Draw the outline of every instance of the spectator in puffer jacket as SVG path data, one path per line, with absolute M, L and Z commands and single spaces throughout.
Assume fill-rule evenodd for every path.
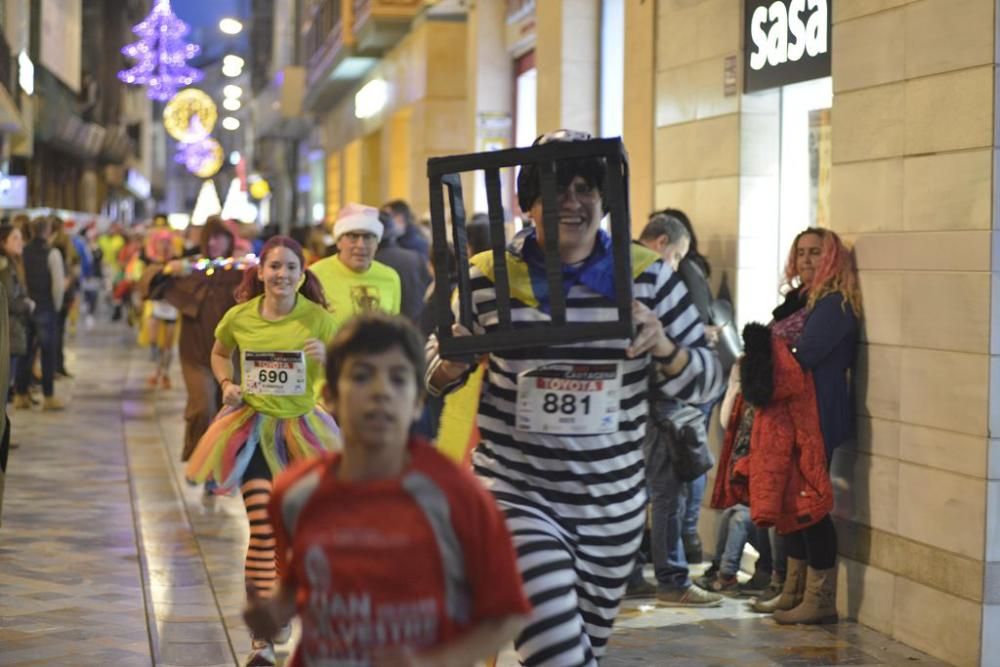
M 760 485 L 769 483 L 753 460 L 769 455 L 756 449 L 774 448 L 783 453 L 789 440 L 798 469 L 811 483 L 796 500 L 796 522 L 788 523 L 764 515 L 765 509 L 755 508 L 753 518 L 758 525 L 774 524 L 784 539 L 788 557 L 787 575 L 781 596 L 754 607 L 757 611 L 773 613 L 780 624 L 835 622 L 836 618 L 836 533 L 830 515 L 818 516 L 828 502 L 821 499 L 829 483 L 828 467 L 835 448 L 854 436 L 854 399 L 853 382 L 861 305 L 859 285 L 852 255 L 833 231 L 811 228 L 798 235 L 789 254 L 784 276 L 789 289 L 784 303 L 775 311 L 769 334 L 762 334 L 759 327 L 748 327 L 743 336 L 749 347 L 741 369 L 744 399 L 755 408 L 749 419 L 749 497 L 754 498 Z M 775 402 L 786 400 L 789 386 L 798 386 L 806 395 L 798 395 L 797 401 L 813 399 L 815 416 L 808 414 L 807 405 L 799 405 L 792 431 L 771 425 L 775 433 L 766 434 L 761 414 L 771 414 Z M 736 401 L 723 458 L 731 451 L 737 457 L 743 448 L 748 419 L 743 400 Z M 724 463 L 712 505 L 726 502 L 726 485 L 738 492 L 747 464 Z M 767 463 L 768 471 L 780 468 L 781 459 Z M 771 347 L 772 360 L 762 360 L 761 353 Z M 782 446 L 757 443 L 777 438 Z M 752 355 L 749 348 L 752 343 L 758 353 Z M 794 465 L 783 479 L 795 473 Z M 817 441 L 822 448 L 817 456 Z

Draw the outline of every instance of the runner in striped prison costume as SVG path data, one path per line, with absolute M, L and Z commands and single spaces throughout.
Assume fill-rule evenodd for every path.
M 688 403 L 705 403 L 720 394 L 724 386 L 719 360 L 707 346 L 702 325 L 681 278 L 652 251 L 633 245 L 633 319 L 640 328 L 633 340 L 617 339 L 489 354 L 478 419 L 482 439 L 473 457 L 474 468 L 493 493 L 505 514 L 517 551 L 524 586 L 535 611 L 515 643 L 521 659 L 527 666 L 595 666 L 605 649 L 641 539 L 645 518 L 646 494 L 642 449 L 646 426 L 647 392 L 654 391 Z M 598 228 L 602 207 L 603 163 L 584 160 L 559 164 L 560 248 L 566 292 L 566 322 L 612 321 L 618 317 L 613 287 L 605 277 L 612 275 L 610 238 Z M 618 376 L 591 396 L 587 408 L 603 406 L 614 418 L 610 431 L 595 421 L 578 422 L 581 434 L 553 434 L 559 425 L 545 422 L 546 434 L 517 427 L 538 428 L 549 398 L 545 393 L 531 393 L 531 386 L 560 386 L 550 380 L 571 368 L 577 377 L 601 377 L 610 363 Z M 511 288 L 511 319 L 516 323 L 546 322 L 549 318 L 544 276 L 544 260 L 536 228 L 522 231 L 508 247 L 507 259 Z M 491 252 L 472 257 L 473 320 L 476 333 L 495 331 L 498 323 Z M 432 392 L 447 393 L 464 383 L 470 368 L 438 357 L 435 337 L 428 342 L 428 386 Z M 530 183 L 518 180 L 522 207 L 540 221 L 540 203 L 523 192 Z M 578 400 L 556 394 L 558 406 Z M 456 335 L 468 334 L 458 325 Z

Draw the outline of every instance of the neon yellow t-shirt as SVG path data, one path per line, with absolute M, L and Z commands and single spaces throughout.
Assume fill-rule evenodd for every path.
M 216 339 L 228 347 L 244 352 L 254 352 L 301 351 L 308 339 L 316 338 L 326 344 L 331 341 L 336 330 L 333 317 L 320 306 L 301 295 L 297 296 L 296 304 L 291 312 L 281 320 L 271 321 L 264 319 L 260 313 L 263 295 L 237 305 L 226 312 L 214 331 Z M 244 402 L 257 411 L 270 416 L 286 418 L 301 416 L 310 412 L 316 406 L 315 389 L 323 378 L 325 369 L 312 359 L 306 358 L 306 389 L 303 394 L 292 396 L 275 396 L 243 393 Z M 245 383 L 241 376 L 240 380 L 241 388 Z
M 121 268 L 118 262 L 118 255 L 125 244 L 125 240 L 119 235 L 103 235 L 98 237 L 98 244 L 102 253 L 103 262 L 111 267 L 113 273 L 117 273 Z
M 356 273 L 343 264 L 338 256 L 334 255 L 318 262 L 309 267 L 322 284 L 326 298 L 330 305 L 338 329 L 354 315 L 360 312 L 377 310 L 392 314 L 400 313 L 401 293 L 401 285 L 399 275 L 387 265 L 374 261 L 368 271 L 361 273 Z

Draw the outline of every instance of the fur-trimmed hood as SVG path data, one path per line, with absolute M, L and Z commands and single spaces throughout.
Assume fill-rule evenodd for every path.
M 804 391 L 807 383 L 811 381 L 807 373 L 801 368 L 793 353 L 784 340 L 772 333 L 771 329 L 758 323 L 749 323 L 744 327 L 743 336 L 745 353 L 740 369 L 742 390 L 745 400 L 756 407 L 764 407 L 772 402 L 785 400 Z

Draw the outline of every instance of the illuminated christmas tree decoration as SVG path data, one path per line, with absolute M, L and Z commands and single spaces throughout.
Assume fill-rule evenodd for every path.
M 139 37 L 139 41 L 127 45 L 121 49 L 122 53 L 137 62 L 131 68 L 118 72 L 118 78 L 128 85 L 147 85 L 147 96 L 154 100 L 164 102 L 173 97 L 178 90 L 202 79 L 203 73 L 198 69 L 188 65 L 187 61 L 196 56 L 201 50 L 197 44 L 187 43 L 182 39 L 189 33 L 189 26 L 172 12 L 169 0 L 156 0 L 153 10 L 143 21 L 133 27 L 133 32 Z
M 246 191 L 242 190 L 240 181 L 237 179 L 233 179 L 230 184 L 225 201 L 222 208 L 221 216 L 225 219 L 237 220 L 247 223 L 253 222 L 256 218 L 257 214 L 257 208 L 253 204 L 249 202 Z
M 216 123 L 218 116 L 218 111 L 216 105 L 209 95 L 201 90 L 193 88 L 188 88 L 177 93 L 166 105 L 163 112 L 163 121 L 165 130 L 174 138 L 181 142 L 190 143 L 202 140 L 209 135 Z
M 209 216 L 221 213 L 222 208 L 217 191 L 214 184 L 210 179 L 203 182 L 196 201 L 194 209 L 191 216 L 191 224 L 197 226 L 203 225 Z

